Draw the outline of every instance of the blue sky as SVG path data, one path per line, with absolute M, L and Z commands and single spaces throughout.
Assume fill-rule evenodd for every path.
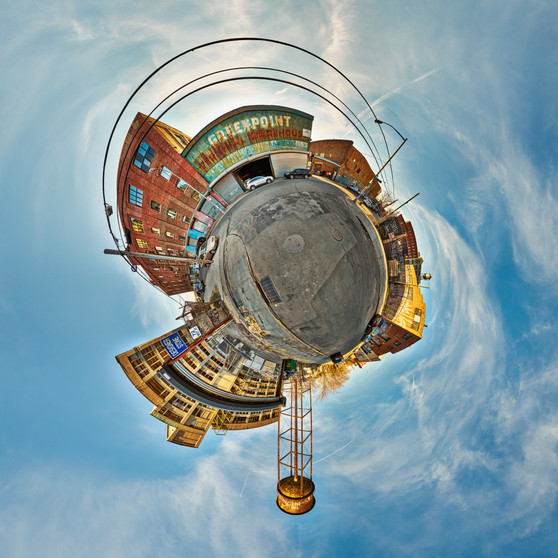
M 0 540 L 4 556 L 153 556 L 168 553 L 189 556 L 429 556 L 552 556 L 556 547 L 558 472 L 558 371 L 554 329 L 557 306 L 558 216 L 556 153 L 558 145 L 558 5 L 551 1 L 478 2 L 454 6 L 446 2 L 315 1 L 299 2 L 54 2 L 3 3 L 0 100 L 3 240 L 0 291 L 2 370 L 0 452 Z M 177 53 L 209 40 L 242 35 L 263 36 L 293 42 L 326 58 L 350 76 L 383 119 L 411 138 L 395 160 L 396 193 L 401 199 L 422 192 L 404 214 L 413 221 L 432 287 L 426 294 L 428 327 L 420 344 L 365 371 L 357 371 L 340 393 L 314 406 L 316 508 L 304 517 L 292 518 L 278 512 L 274 504 L 276 430 L 272 428 L 217 437 L 209 433 L 198 451 L 192 451 L 164 442 L 164 427 L 149 415 L 150 406 L 123 376 L 113 356 L 178 324 L 173 304 L 133 276 L 120 260 L 101 254 L 110 245 L 102 205 L 100 181 L 104 150 L 113 122 L 129 94 L 155 67 Z M 291 105 L 315 115 L 314 137 L 355 137 L 347 123 L 315 98 L 283 85 L 244 83 L 194 96 L 168 113 L 167 122 L 192 134 L 224 111 L 253 102 Z M 129 109 L 115 139 L 118 146 L 135 111 L 151 109 L 168 89 L 203 72 L 238 63 L 278 65 L 326 84 L 359 112 L 365 108 L 344 84 L 315 62 L 274 47 L 237 47 L 200 53 L 162 73 Z M 113 172 L 119 147 L 109 159 L 109 178 Z

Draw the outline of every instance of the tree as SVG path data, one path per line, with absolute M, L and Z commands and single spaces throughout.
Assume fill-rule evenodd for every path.
M 346 361 L 338 364 L 328 363 L 320 365 L 314 372 L 310 378 L 311 386 L 316 392 L 316 396 L 318 400 L 322 400 L 333 393 L 340 389 L 348 380 L 353 367 L 350 363 Z

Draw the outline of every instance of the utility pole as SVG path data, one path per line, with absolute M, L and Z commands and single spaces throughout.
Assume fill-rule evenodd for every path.
M 386 220 L 394 213 L 399 209 L 411 201 L 421 193 L 417 193 L 408 200 L 393 210 L 381 219 L 379 220 L 377 224 L 379 225 Z
M 148 259 L 154 259 L 166 261 L 175 261 L 181 263 L 211 263 L 214 261 L 210 259 L 205 260 L 201 259 L 172 256 L 162 255 L 156 254 L 135 252 L 118 250 L 109 249 L 105 249 L 103 254 L 113 255 L 117 255 Z

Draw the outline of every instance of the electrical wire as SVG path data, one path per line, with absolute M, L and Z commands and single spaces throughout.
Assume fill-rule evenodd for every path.
M 326 88 L 310 79 L 295 73 L 271 67 L 253 66 L 242 66 L 229 68 L 219 70 L 205 74 L 186 83 L 177 88 L 169 94 L 153 108 L 139 127 L 132 137 L 124 155 L 121 159 L 126 160 L 128 153 L 143 125 L 154 113 L 161 105 L 179 91 L 194 83 L 210 76 L 226 72 L 250 69 L 272 71 L 291 75 L 309 82 L 331 95 L 345 107 L 357 121 L 366 133 L 377 153 L 370 154 L 374 159 L 379 168 L 381 165 L 379 161 L 380 156 L 379 151 L 374 142 L 367 128 L 360 119 L 356 113 L 337 96 Z M 120 167 L 118 174 L 117 183 L 120 182 L 122 167 Z M 160 120 L 161 116 L 156 120 Z
M 158 118 L 153 121 L 149 127 L 143 134 L 139 140 L 140 144 L 145 139 L 151 130 L 166 113 L 177 104 L 192 95 L 215 85 L 237 81 L 254 80 L 272 81 L 291 85 L 297 87 L 317 96 L 332 106 L 342 114 L 352 125 L 359 134 L 368 148 L 372 151 L 370 144 L 362 132 L 349 116 L 334 103 L 322 95 L 302 85 L 290 81 L 277 78 L 261 76 L 240 76 L 212 82 L 196 89 L 182 96 L 172 103 L 162 112 Z M 119 205 L 119 210 L 123 212 L 123 207 L 125 194 L 123 187 L 120 197 L 118 201 Z M 130 158 L 126 171 L 123 183 L 126 184 L 128 178 L 128 174 L 132 165 L 132 161 Z
M 232 37 L 234 38 L 222 39 L 208 42 L 189 49 L 171 58 L 150 73 L 134 91 L 130 96 L 121 110 L 113 126 L 108 140 L 103 162 L 102 179 L 102 189 L 104 206 L 107 207 L 105 188 L 106 167 L 110 148 L 115 131 L 121 119 L 123 114 L 135 96 L 150 79 L 164 68 L 176 60 L 188 54 L 214 45 L 245 41 L 267 42 L 284 46 L 303 52 L 319 60 L 331 68 L 345 79 L 359 95 L 364 101 L 376 121 L 376 115 L 371 106 L 362 93 L 350 79 L 342 72 L 332 64 L 323 58 L 308 50 L 288 42 L 265 38 L 257 37 Z M 110 216 L 107 215 L 107 222 L 111 235 L 116 243 L 116 238 L 112 230 L 110 220 Z M 384 133 L 380 126 L 380 129 L 388 155 L 389 153 L 389 147 Z
M 105 189 L 107 160 L 114 134 L 123 114 L 135 96 L 151 78 L 172 62 L 188 54 L 215 45 L 243 41 L 256 41 L 277 44 L 303 52 L 319 60 L 331 68 L 346 80 L 364 101 L 376 121 L 377 120 L 375 112 L 362 93 L 346 75 L 328 61 L 308 50 L 288 42 L 258 37 L 234 37 L 234 38 L 215 40 L 189 49 L 171 58 L 161 65 L 148 75 L 130 96 L 121 110 L 112 128 L 107 144 L 103 161 L 102 180 L 102 190 L 104 207 L 107 208 L 106 193 Z M 340 109 L 333 102 L 308 88 L 289 81 L 257 76 L 242 77 L 218 81 L 193 91 L 169 106 L 150 127 L 148 131 L 158 122 L 163 115 L 180 101 L 194 93 L 217 84 L 244 79 L 260 79 L 285 83 L 301 88 L 319 97 L 337 109 L 352 125 L 360 135 L 371 152 L 377 164 L 379 164 L 374 153 L 377 148 L 366 127 L 354 112 L 338 97 L 330 91 L 310 79 L 295 73 L 273 68 L 253 67 L 255 69 L 262 69 L 266 71 L 275 71 L 291 75 L 309 82 L 325 91 L 339 101 L 356 119 L 365 131 L 374 146 L 374 150 L 370 145 L 357 125 Z M 168 99 L 181 89 L 194 82 L 214 74 L 241 69 L 247 69 L 251 67 L 240 67 L 221 70 L 207 74 L 180 87 L 167 96 L 151 111 L 150 115 Z M 110 215 L 106 212 L 107 222 L 110 234 L 118 248 L 119 242 L 113 231 L 110 220 Z M 384 133 L 380 125 L 379 126 L 387 152 L 389 157 L 389 147 Z M 120 198 L 117 202 L 119 205 L 123 203 L 124 187 Z M 145 277 L 139 274 L 144 280 L 164 292 Z M 133 270 L 133 265 L 124 254 L 123 257 Z M 126 171 L 125 184 L 131 164 L 131 160 Z M 124 243 L 120 222 L 118 222 L 121 234 L 121 239 Z M 118 178 L 120 178 L 122 169 L 119 168 Z M 391 173 L 393 182 L 393 170 L 390 163 Z M 146 132 L 142 139 L 146 136 Z M 126 154 L 130 147 L 129 145 Z

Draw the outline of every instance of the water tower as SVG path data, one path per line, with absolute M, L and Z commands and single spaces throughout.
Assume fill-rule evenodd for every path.
M 299 515 L 309 512 L 315 505 L 314 492 L 315 488 L 312 478 L 312 412 L 311 389 L 309 381 L 305 380 L 301 367 L 291 360 L 285 360 L 283 364 L 283 378 L 287 378 L 295 370 L 288 380 L 289 384 L 286 391 L 290 390 L 287 404 L 281 411 L 278 427 L 278 479 L 276 504 L 283 512 L 293 515 Z

